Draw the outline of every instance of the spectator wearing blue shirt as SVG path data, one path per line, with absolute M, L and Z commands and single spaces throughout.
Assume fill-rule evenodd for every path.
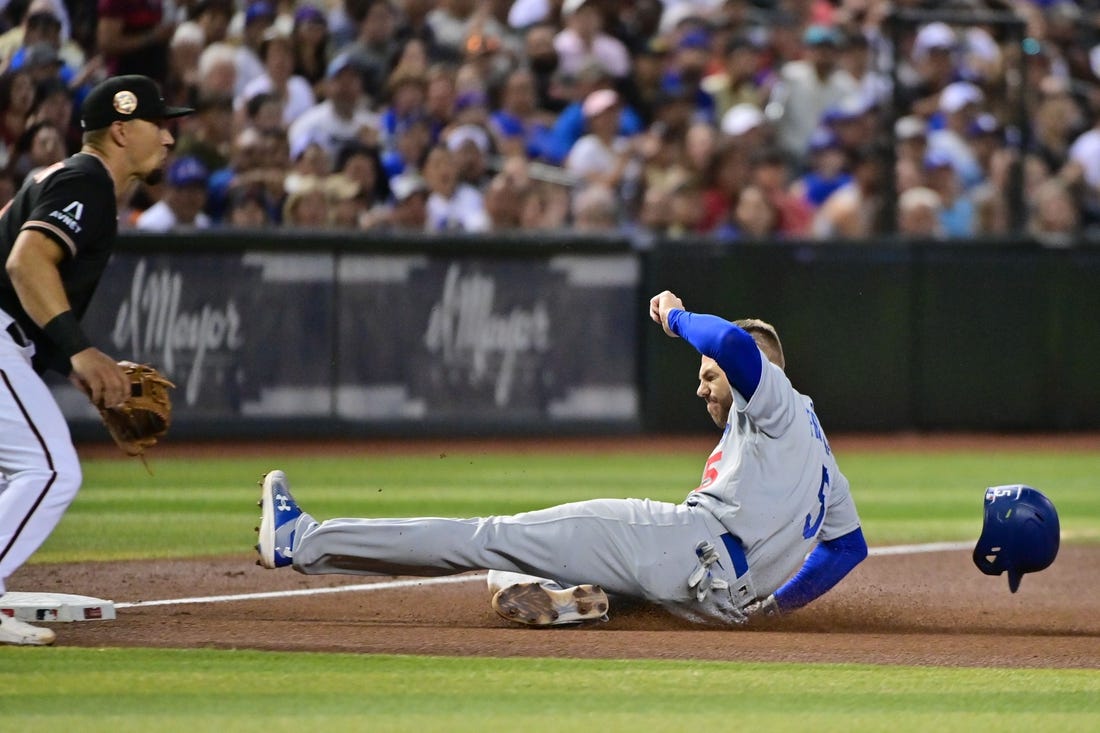
M 74 80 L 75 72 L 64 63 L 55 46 L 47 42 L 38 42 L 30 46 L 24 46 L 17 50 L 12 60 L 11 69 L 26 69 L 30 74 L 35 84 L 53 78 L 58 78 L 68 85 Z
M 836 134 L 828 128 L 818 128 L 811 136 L 809 144 L 810 169 L 792 184 L 792 194 L 802 199 L 815 209 L 821 206 L 831 194 L 852 180 L 851 174 L 847 171 L 847 157 Z
M 711 60 L 711 36 L 707 31 L 700 29 L 691 29 L 682 36 L 668 59 L 668 65 L 661 81 L 662 94 L 673 99 L 683 99 L 691 102 L 691 114 L 693 119 L 714 123 L 716 114 L 716 103 L 711 93 L 704 88 L 701 83 Z
M 555 122 L 547 138 L 543 156 L 547 162 L 557 165 L 563 164 L 574 144 L 586 133 L 586 119 L 582 109 L 584 100 L 592 92 L 598 89 L 610 87 L 609 79 L 599 71 L 594 72 L 590 71 L 578 77 L 579 96 L 565 107 Z M 638 113 L 627 104 L 622 104 L 620 111 L 619 136 L 631 137 L 643 131 L 645 125 Z
M 941 229 L 946 238 L 967 238 L 973 236 L 975 229 L 975 208 L 973 202 L 964 192 L 951 159 L 940 151 L 930 150 L 924 160 L 925 174 L 928 186 L 940 196 L 942 207 L 939 213 Z
M 381 155 L 382 165 L 387 181 L 409 170 L 414 172 L 420 170 L 428 151 L 433 143 L 433 134 L 430 120 L 424 115 L 404 118 L 398 125 L 392 145 L 383 151 Z
M 972 125 L 981 111 L 984 95 L 980 88 L 970 82 L 954 82 L 943 89 L 940 95 L 939 108 L 942 119 L 942 127 L 931 132 L 928 137 L 929 150 L 939 153 L 950 161 L 964 189 L 968 189 L 982 182 L 984 175 L 968 136 Z
M 382 111 L 379 120 L 382 147 L 391 151 L 395 146 L 398 134 L 412 121 L 426 118 L 426 99 L 428 79 L 419 72 L 398 68 L 390 77 L 387 84 L 388 102 Z
M 500 105 L 489 115 L 489 127 L 498 150 L 503 156 L 522 155 L 531 160 L 542 158 L 553 116 L 538 108 L 535 76 L 529 69 L 519 68 L 508 74 L 503 83 L 500 93 Z

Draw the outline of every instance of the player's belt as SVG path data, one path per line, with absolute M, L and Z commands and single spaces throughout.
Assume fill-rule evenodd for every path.
M 16 322 L 12 321 L 6 328 L 7 332 L 16 344 L 22 347 L 28 346 L 30 342 L 26 337 L 21 329 Z
M 721 539 L 729 554 L 732 561 L 736 577 L 740 578 L 747 573 L 749 568 L 745 554 L 739 538 L 728 532 L 721 535 Z

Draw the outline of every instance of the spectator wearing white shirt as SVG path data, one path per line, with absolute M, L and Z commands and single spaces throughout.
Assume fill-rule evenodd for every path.
M 564 0 L 561 12 L 565 28 L 554 37 L 554 47 L 559 59 L 559 71 L 568 74 L 576 74 L 589 65 L 596 64 L 613 78 L 624 78 L 631 73 L 631 59 L 625 44 L 604 31 L 604 21 L 599 6 L 592 0 Z
M 206 187 L 210 173 L 195 156 L 184 156 L 173 161 L 167 170 L 165 181 L 166 185 L 163 197 L 139 216 L 135 222 L 136 229 L 154 232 L 164 232 L 184 227 L 207 228 L 211 225 L 211 220 L 202 210 L 206 202 Z
M 282 122 L 288 127 L 300 116 L 315 104 L 316 100 L 310 83 L 303 77 L 293 74 L 294 64 L 294 54 L 291 37 L 285 33 L 272 27 L 265 35 L 260 50 L 265 69 L 264 73 L 246 84 L 241 94 L 235 101 L 235 107 L 239 110 L 243 110 L 249 100 L 261 93 L 271 93 L 282 105 Z
M 345 52 L 334 57 L 327 67 L 324 82 L 327 98 L 304 112 L 289 126 L 288 137 L 293 148 L 297 140 L 312 139 L 320 143 L 334 160 L 341 148 L 352 143 L 377 144 L 380 124 L 378 115 L 370 110 L 367 96 L 364 91 L 362 76 L 351 53 Z
M 426 22 L 431 29 L 436 43 L 452 61 L 463 58 L 465 42 L 476 20 L 480 17 L 477 12 L 479 4 L 474 0 L 440 0 L 426 16 Z
M 1066 178 L 1072 181 L 1079 179 L 1083 181 L 1088 191 L 1088 198 L 1094 201 L 1100 200 L 1100 114 L 1094 126 L 1075 138 L 1069 149 L 1067 165 L 1068 170 Z
M 641 176 L 641 166 L 635 155 L 636 147 L 630 138 L 620 135 L 620 117 L 622 106 L 618 94 L 609 88 L 591 92 L 585 99 L 581 109 L 589 132 L 579 139 L 570 150 L 564 164 L 565 169 L 581 181 L 581 187 L 594 184 L 604 185 L 620 192 L 624 183 Z
M 237 51 L 230 43 L 218 42 L 205 46 L 198 59 L 197 85 L 196 96 L 200 98 L 205 97 L 227 97 L 232 99 L 236 96 L 238 72 L 235 59 Z
M 485 208 L 483 196 L 477 188 L 460 182 L 457 164 L 453 153 L 444 145 L 438 145 L 429 152 L 424 165 L 424 174 L 430 193 L 427 204 L 427 230 L 434 232 L 484 232 L 490 230 L 491 222 Z
M 474 124 L 463 124 L 446 131 L 444 142 L 454 155 L 460 181 L 470 184 L 482 190 L 488 183 L 491 177 L 489 173 L 489 156 L 491 152 L 491 143 L 489 135 L 485 128 Z
M 812 25 L 804 32 L 803 41 L 805 55 L 803 59 L 788 62 L 781 66 L 779 83 L 774 87 L 768 105 L 769 118 L 773 114 L 778 117 L 776 125 L 779 143 L 794 159 L 802 159 L 808 151 L 809 140 L 826 109 L 858 94 L 859 85 L 849 72 L 838 66 L 839 46 L 842 41 L 836 29 L 828 26 Z

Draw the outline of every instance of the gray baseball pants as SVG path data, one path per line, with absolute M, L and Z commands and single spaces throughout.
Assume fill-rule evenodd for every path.
M 655 602 L 680 615 L 697 620 L 727 621 L 736 617 L 730 606 L 742 607 L 756 596 L 743 557 L 735 559 L 730 554 L 738 552 L 721 524 L 705 508 L 639 499 L 602 499 L 572 503 L 515 515 L 480 518 L 334 519 L 319 523 L 307 514 L 298 519 L 293 550 L 293 568 L 304 574 L 330 574 L 441 576 L 476 570 L 496 570 L 516 572 L 553 580 L 565 586 L 593 582 L 609 593 Z M 718 561 L 709 568 L 714 577 L 728 581 L 729 590 L 712 590 L 700 601 L 687 579 L 701 565 L 695 549 L 702 542 L 712 543 L 719 551 Z

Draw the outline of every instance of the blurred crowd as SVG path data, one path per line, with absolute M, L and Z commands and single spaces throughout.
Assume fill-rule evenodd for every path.
M 109 74 L 142 73 L 158 79 L 169 102 L 197 109 L 173 127 L 177 141 L 163 183 L 139 187 L 123 211 L 121 227 L 160 231 L 213 227 L 452 232 L 563 230 L 654 238 L 873 240 L 889 233 L 939 240 L 1025 232 L 1049 245 L 1070 245 L 1100 225 L 1100 14 L 1093 3 L 1047 0 L 937 2 L 862 0 L 120 0 L 0 0 L 0 202 L 10 198 L 26 177 L 80 149 L 79 107 L 89 88 Z M 951 24 L 924 16 L 894 33 L 886 21 L 893 9 L 949 11 Z M 996 21 L 1016 17 L 1019 30 Z

